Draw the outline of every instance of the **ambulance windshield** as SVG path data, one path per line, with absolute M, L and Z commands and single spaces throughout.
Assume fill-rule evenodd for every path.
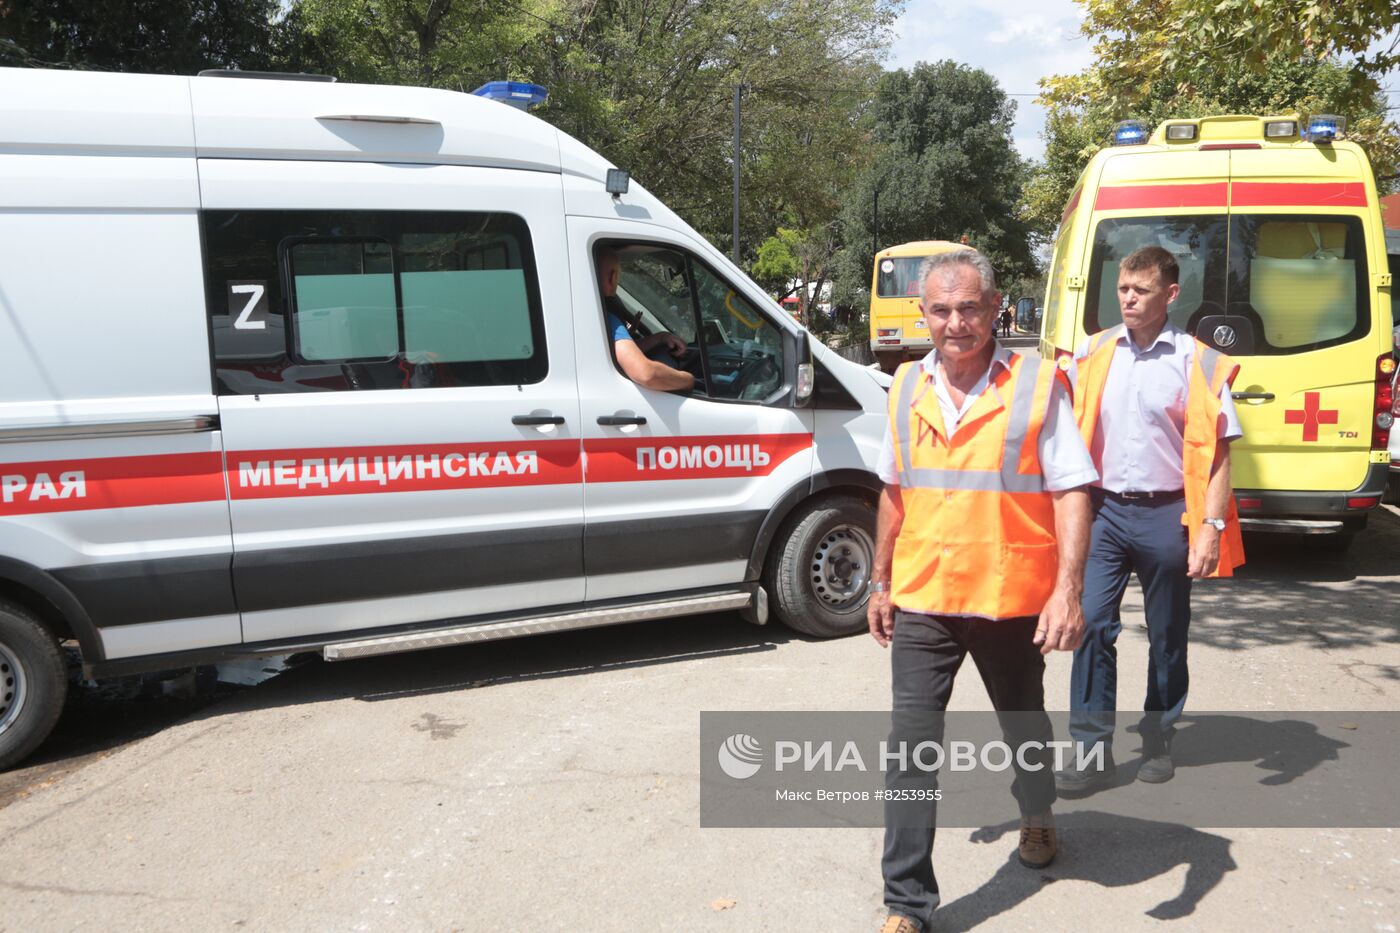
M 1363 227 L 1359 218 L 1340 215 L 1235 214 L 1111 219 L 1102 220 L 1096 228 L 1085 307 L 1085 329 L 1089 334 L 1121 322 L 1116 290 L 1120 262 L 1129 252 L 1146 245 L 1162 246 L 1175 256 L 1179 265 L 1181 294 L 1168 310 L 1171 322 L 1206 341 L 1224 324 L 1239 341 L 1226 349 L 1236 355 L 1281 355 L 1309 351 L 1354 340 L 1368 332 L 1370 317 Z

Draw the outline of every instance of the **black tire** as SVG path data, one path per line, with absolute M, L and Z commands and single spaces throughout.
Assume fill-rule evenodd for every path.
M 781 528 L 766 568 L 765 583 L 780 622 L 801 633 L 822 638 L 846 636 L 866 630 L 865 612 L 871 571 L 873 567 L 876 513 L 871 504 L 859 497 L 842 495 L 830 497 L 800 508 Z
M 67 693 L 65 664 L 58 643 L 51 633 L 27 611 L 11 603 L 0 602 L 0 770 L 4 770 L 23 760 L 47 738 L 61 714 Z
M 1393 469 L 1389 475 L 1385 491 L 1382 501 L 1389 504 L 1400 504 L 1400 473 Z

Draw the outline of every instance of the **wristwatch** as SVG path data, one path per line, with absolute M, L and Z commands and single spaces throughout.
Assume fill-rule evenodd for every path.
M 1220 518 L 1205 518 L 1202 523 L 1214 527 L 1219 532 L 1223 533 L 1226 527 L 1226 521 Z
M 888 592 L 890 589 L 890 581 L 872 581 L 868 587 L 871 592 Z

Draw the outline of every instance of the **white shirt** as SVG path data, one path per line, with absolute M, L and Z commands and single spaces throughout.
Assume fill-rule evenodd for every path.
M 1049 408 L 1038 438 L 1038 454 L 1047 491 L 1061 491 L 1096 482 L 1098 474 L 1076 424 L 1070 399 L 1058 379 L 1052 386 Z M 1012 352 L 998 344 L 987 369 L 966 395 L 961 406 L 954 406 L 946 384 L 939 373 L 936 350 L 931 351 L 921 362 L 924 371 L 931 376 L 945 426 L 950 436 L 956 432 L 958 424 L 989 385 L 993 367 L 1009 368 Z M 887 485 L 899 485 L 892 431 L 887 423 L 877 473 Z
M 1150 347 L 1141 350 L 1124 327 L 1115 347 L 1101 401 L 1099 420 L 1090 450 L 1101 479 L 1096 484 L 1114 493 L 1172 491 L 1184 488 L 1183 453 L 1187 398 L 1197 341 L 1169 320 Z M 1243 436 L 1228 383 L 1221 389 L 1221 410 L 1217 426 L 1217 438 L 1232 439 Z M 1087 340 L 1077 355 L 1081 360 L 1087 351 Z

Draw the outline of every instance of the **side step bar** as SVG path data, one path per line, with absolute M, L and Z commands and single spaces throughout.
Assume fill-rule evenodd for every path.
M 737 591 L 623 606 L 594 609 L 490 623 L 471 624 L 325 645 L 321 651 L 325 660 L 334 661 L 549 633 L 704 613 L 748 608 L 754 598 L 749 591 Z

